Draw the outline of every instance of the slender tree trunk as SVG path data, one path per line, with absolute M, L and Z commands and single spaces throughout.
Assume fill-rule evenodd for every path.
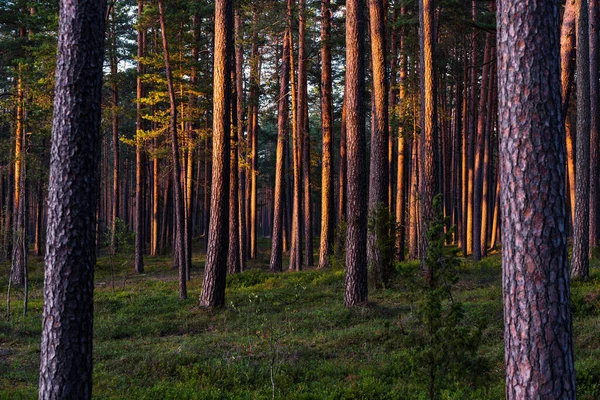
M 118 244 L 116 239 L 117 219 L 120 217 L 119 212 L 120 201 L 119 178 L 120 177 L 119 170 L 120 161 L 119 144 L 119 114 L 118 109 L 119 103 L 118 94 L 117 65 L 118 61 L 117 56 L 117 40 L 115 14 L 114 4 L 111 8 L 111 20 L 112 24 L 111 28 L 111 49 L 110 56 L 111 82 L 112 107 L 111 112 L 112 144 L 113 142 L 113 179 L 111 225 L 111 251 L 116 253 Z
M 406 160 L 407 146 L 408 143 L 402 120 L 398 129 L 397 180 L 396 205 L 396 221 L 398 228 L 396 240 L 396 261 L 404 261 L 405 255 L 406 221 L 407 179 L 407 172 L 409 171 Z M 406 93 L 406 85 L 407 71 L 405 49 L 405 27 L 400 29 L 399 42 L 400 63 L 399 68 L 399 86 L 398 99 L 400 110 L 404 110 L 406 107 L 405 101 Z M 403 3 L 400 9 L 400 16 L 405 17 L 405 8 Z M 403 112 L 398 116 L 403 120 Z
M 93 280 L 96 257 L 96 211 L 99 189 L 98 162 L 100 158 L 100 131 L 103 53 L 106 1 L 73 2 L 62 0 L 59 19 L 58 52 L 53 119 L 48 206 L 48 223 L 39 387 L 39 398 L 44 400 L 65 398 L 90 399 L 92 394 Z
M 202 292 L 200 296 L 200 305 L 206 307 L 219 307 L 224 306 L 226 277 L 228 223 L 230 151 L 229 146 L 230 124 L 231 65 L 233 50 L 233 0 L 216 0 L 215 9 L 214 69 L 213 122 L 213 170 L 211 194 L 211 216 L 209 230 L 209 243 Z
M 170 119 L 169 130 L 171 142 L 171 154 L 173 165 L 173 175 L 174 227 L 174 240 L 175 244 L 174 251 L 174 265 L 179 269 L 179 295 L 180 299 L 187 299 L 187 273 L 185 265 L 184 222 L 184 202 L 181 184 L 181 172 L 180 155 L 177 132 L 177 111 L 174 87 L 173 85 L 169 53 L 165 23 L 164 0 L 158 0 L 160 22 L 165 66 L 170 105 Z
M 306 0 L 298 0 L 299 29 L 298 40 L 298 74 L 297 115 L 297 128 L 301 143 L 301 158 L 303 186 L 304 245 L 304 264 L 311 267 L 314 263 L 312 236 L 312 209 L 310 183 L 310 145 L 308 125 L 307 65 L 306 46 L 306 21 L 305 8 Z
M 249 124 L 248 138 L 250 149 L 250 167 L 248 179 L 250 187 L 249 194 L 249 212 L 247 216 L 249 219 L 248 229 L 249 235 L 249 259 L 256 259 L 257 231 L 257 218 L 256 214 L 257 210 L 257 137 L 258 129 L 257 124 L 258 120 L 257 116 L 258 114 L 260 75 L 260 61 L 258 37 L 258 11 L 254 6 L 253 10 L 252 23 L 253 27 L 252 36 L 252 47 L 250 63 L 250 83 L 249 110 L 248 114 Z
M 346 0 L 346 79 L 345 96 L 347 124 L 347 178 L 348 214 L 346 248 L 346 269 L 344 305 L 348 307 L 364 304 L 368 301 L 367 269 L 367 216 L 366 169 L 364 163 L 366 156 L 365 113 L 364 105 L 365 91 L 364 28 L 365 30 L 364 4 L 363 0 Z
M 369 193 L 368 208 L 371 227 L 368 234 L 368 240 L 367 263 L 370 270 L 370 277 L 373 285 L 377 288 L 381 288 L 386 282 L 387 271 L 391 262 L 390 251 L 387 247 L 389 232 L 385 221 L 388 217 L 387 212 L 389 205 L 387 200 L 388 190 L 389 167 L 387 155 L 389 129 L 388 122 L 388 79 L 386 71 L 387 61 L 386 53 L 387 49 L 383 0 L 369 0 L 372 69 L 373 73 L 373 98 L 374 114 L 370 146 Z
M 491 81 L 490 70 L 491 44 L 492 38 L 490 32 L 486 36 L 486 43 L 484 53 L 482 79 L 480 90 L 476 136 L 474 139 L 477 144 L 475 154 L 474 187 L 473 185 L 473 225 L 472 230 L 473 240 L 472 249 L 474 261 L 479 261 L 482 256 L 481 238 L 482 232 L 482 213 L 484 164 L 486 115 L 487 95 L 490 88 Z
M 436 190 L 435 151 L 436 119 L 437 119 L 434 80 L 434 65 L 433 60 L 435 39 L 434 34 L 434 0 L 419 0 L 420 44 L 420 61 L 421 71 L 420 78 L 422 139 L 420 143 L 420 167 L 421 167 L 419 184 L 420 226 L 421 251 L 420 256 L 422 268 L 426 268 L 425 261 L 428 251 L 428 236 L 429 226 L 433 218 L 433 210 L 432 206 L 434 195 Z M 431 285 L 432 271 L 426 271 L 427 276 Z
M 477 94 L 476 90 L 477 86 L 477 36 L 474 30 L 471 36 L 471 48 L 472 52 L 471 56 L 470 75 L 470 92 L 468 108 L 468 114 L 469 118 L 468 123 L 467 152 L 466 159 L 468 174 L 466 183 L 467 187 L 467 194 L 466 203 L 467 207 L 466 214 L 466 254 L 472 254 L 473 250 L 474 236 L 474 199 L 475 155 L 476 128 L 477 110 Z M 475 24 L 476 21 L 476 2 L 472 0 L 472 19 Z
M 339 179 L 338 214 L 338 224 L 342 224 L 342 221 L 347 221 L 347 152 L 346 143 L 347 139 L 346 118 L 346 101 L 344 96 L 342 108 L 341 119 L 340 144 L 339 161 Z
M 330 36 L 332 13 L 330 7 L 330 0 L 322 0 L 321 5 L 321 103 L 322 125 L 322 167 L 321 220 L 320 249 L 319 268 L 325 268 L 329 266 L 329 258 L 333 251 L 335 222 L 334 189 L 333 177 L 334 173 L 333 162 L 333 130 L 332 77 L 331 52 Z
M 284 184 L 285 149 L 287 137 L 288 113 L 289 66 L 289 45 L 288 30 L 286 30 L 283 39 L 283 51 L 281 60 L 280 83 L 279 101 L 278 118 L 278 130 L 276 156 L 275 179 L 274 206 L 274 211 L 270 268 L 271 272 L 282 272 L 282 264 L 283 234 L 282 226 L 283 222 Z
M 136 87 L 137 108 L 136 121 L 136 196 L 135 219 L 135 263 L 134 268 L 137 273 L 144 273 L 143 257 L 144 247 L 144 189 L 145 189 L 143 172 L 145 165 L 142 135 L 143 126 L 141 98 L 144 96 L 144 89 L 141 76 L 144 72 L 144 67 L 140 60 L 145 54 L 145 47 L 146 31 L 140 26 L 138 26 L 137 36 L 138 54 Z M 144 5 L 144 0 L 138 0 L 138 20 L 142 17 Z
M 573 254 L 571 275 L 575 279 L 587 280 L 589 273 L 589 222 L 590 176 L 589 172 L 590 152 L 590 81 L 588 4 L 588 0 L 577 0 L 578 11 L 576 47 L 577 51 L 577 128 L 575 176 L 576 189 L 575 208 L 575 220 L 573 240 Z
M 241 272 L 242 268 L 241 255 L 240 227 L 241 223 L 240 214 L 239 183 L 238 177 L 239 173 L 239 167 L 238 162 L 239 158 L 240 140 L 243 130 L 243 119 L 239 114 L 243 113 L 243 103 L 241 100 L 243 96 L 242 76 L 238 78 L 238 73 L 242 73 L 242 65 L 236 65 L 243 62 L 243 50 L 241 46 L 242 36 L 239 9 L 236 9 L 234 19 L 235 41 L 235 57 L 231 56 L 231 65 L 232 86 L 231 113 L 232 118 L 230 122 L 232 135 L 230 160 L 231 164 L 230 169 L 230 184 L 229 227 L 228 268 L 228 273 L 236 273 Z
M 574 138 L 569 116 L 569 106 L 571 90 L 574 78 L 575 56 L 576 28 L 576 24 L 577 10 L 575 0 L 566 0 L 561 29 L 560 46 L 561 68 L 561 95 L 562 93 L 561 107 L 566 134 L 567 168 L 567 176 L 569 184 L 569 197 L 571 209 L 571 226 L 574 226 L 575 186 L 575 160 L 573 144 Z
M 292 224 L 292 232 L 290 256 L 290 270 L 295 271 L 301 270 L 302 264 L 301 229 L 301 206 L 302 208 L 301 195 L 301 140 L 298 120 L 300 111 L 298 108 L 298 103 L 296 91 L 296 81 L 294 69 L 294 59 L 292 27 L 293 23 L 293 8 L 296 0 L 288 0 L 288 35 L 290 42 L 290 89 L 292 101 L 292 138 L 293 172 L 294 180 L 293 187 Z
M 557 2 L 538 2 L 530 0 L 498 1 L 498 59 L 500 159 L 501 175 L 502 243 L 505 342 L 506 399 L 576 399 L 576 387 L 574 367 L 566 228 L 568 222 L 565 205 L 565 150 L 563 141 L 560 100 L 559 41 L 558 31 L 559 13 Z
M 598 245 L 598 212 L 600 193 L 598 188 L 600 178 L 599 167 L 599 150 L 600 142 L 599 138 L 600 120 L 598 114 L 598 103 L 600 100 L 598 63 L 599 59 L 598 48 L 598 37 L 599 33 L 598 28 L 598 0 L 589 0 L 589 46 L 590 60 L 589 64 L 590 74 L 590 179 L 589 191 L 590 189 L 589 218 L 589 234 L 590 256 L 592 252 Z
M 25 278 L 25 256 L 23 253 L 24 229 L 21 209 L 25 194 L 25 188 L 22 184 L 23 180 L 24 158 L 23 146 L 24 148 L 25 126 L 24 93 L 22 73 L 22 66 L 19 64 L 17 72 L 17 94 L 16 98 L 17 104 L 14 155 L 14 172 L 13 183 L 14 185 L 12 221 L 12 248 L 6 247 L 7 255 L 11 255 L 11 280 L 12 284 L 20 286 L 24 284 Z M 25 27 L 20 28 L 20 37 L 25 39 Z
M 244 100 L 243 79 L 243 57 L 244 55 L 242 41 L 243 37 L 242 32 L 242 23 L 239 8 L 237 8 L 235 14 L 235 20 L 234 20 L 236 35 L 235 52 L 236 62 L 235 66 L 236 70 L 236 80 L 237 104 L 236 102 L 237 112 L 238 150 L 238 159 L 243 157 L 240 149 L 240 145 L 245 145 L 243 138 L 243 128 L 244 124 L 243 107 Z M 244 271 L 246 266 L 247 254 L 246 207 L 246 169 L 244 165 L 238 165 L 239 183 L 238 193 L 239 207 L 239 247 L 240 271 Z

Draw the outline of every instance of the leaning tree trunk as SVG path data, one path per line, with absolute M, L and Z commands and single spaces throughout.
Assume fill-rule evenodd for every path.
M 557 2 L 540 2 L 533 0 L 507 0 L 498 2 L 498 49 L 499 117 L 502 227 L 502 250 L 505 335 L 506 399 L 576 399 L 576 391 L 573 352 L 566 228 L 568 221 L 565 204 L 565 153 L 560 98 L 559 41 L 559 11 Z
M 209 229 L 209 237 L 203 287 L 200 297 L 200 305 L 206 307 L 219 307 L 224 305 L 225 295 L 227 257 L 228 247 L 228 222 L 230 151 L 229 146 L 230 119 L 231 69 L 233 14 L 233 0 L 217 0 L 215 4 L 214 73 L 213 117 L 213 169 L 211 195 L 211 215 Z
M 187 272 L 185 269 L 185 263 L 186 257 L 184 239 L 184 202 L 181 183 L 181 172 L 180 155 L 177 132 L 177 111 L 174 88 L 172 80 L 172 76 L 167 38 L 164 7 L 164 0 L 158 1 L 163 50 L 170 106 L 170 116 L 169 131 L 171 142 L 171 155 L 173 164 L 174 218 L 174 257 L 175 265 L 179 271 L 179 295 L 180 299 L 187 299 Z
M 59 21 L 58 58 L 56 72 L 48 201 L 48 222 L 39 388 L 39 399 L 90 399 L 92 390 L 93 284 L 94 267 L 96 262 L 96 211 L 99 190 L 98 161 L 100 157 L 100 130 L 103 56 L 106 1 L 76 1 L 62 0 Z
M 348 307 L 364 304 L 368 301 L 367 269 L 367 225 L 366 170 L 365 166 L 366 154 L 365 119 L 364 100 L 365 96 L 364 31 L 364 2 L 360 0 L 349 0 L 345 3 L 347 8 L 346 19 L 346 85 L 345 89 L 347 152 L 347 219 L 345 296 L 344 305 Z

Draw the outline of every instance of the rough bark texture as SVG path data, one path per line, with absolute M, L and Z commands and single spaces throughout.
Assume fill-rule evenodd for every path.
M 435 159 L 434 155 L 435 147 L 434 143 L 436 132 L 436 100 L 434 84 L 434 66 L 433 62 L 434 46 L 434 0 L 419 0 L 420 47 L 420 65 L 421 121 L 420 161 L 419 199 L 420 211 L 420 253 L 421 265 L 423 269 L 428 249 L 428 242 L 427 233 L 433 217 L 432 206 L 434 193 L 436 189 L 435 178 Z M 431 273 L 427 272 L 427 276 L 431 277 Z
M 319 268 L 325 268 L 329 266 L 329 257 L 332 253 L 333 249 L 335 222 L 333 169 L 333 131 L 332 76 L 330 33 L 332 16 L 330 6 L 330 0 L 321 0 L 321 104 L 322 126 L 322 158 L 321 211 L 321 224 L 320 247 Z
M 62 0 L 60 6 L 58 52 L 56 75 L 48 204 L 48 221 L 40 370 L 39 399 L 90 399 L 92 390 L 93 278 L 96 259 L 96 208 L 99 190 L 98 161 L 100 157 L 100 111 L 106 1 L 93 0 L 71 1 Z
M 364 100 L 365 96 L 364 33 L 365 26 L 364 15 L 364 0 L 347 0 L 346 5 L 346 85 L 345 89 L 347 142 L 347 218 L 345 295 L 344 302 L 347 307 L 365 304 L 368 299 L 367 274 L 367 261 L 366 252 L 367 248 L 366 171 L 365 165 L 366 155 L 365 120 Z
M 561 117 L 559 55 L 559 9 L 557 1 L 541 2 L 534 0 L 498 1 L 498 35 L 499 119 L 501 183 L 503 287 L 504 297 L 506 388 L 506 399 L 574 399 L 576 394 L 573 353 L 566 232 L 568 221 L 565 205 L 565 152 Z
M 228 230 L 229 178 L 230 159 L 229 146 L 230 118 L 231 66 L 233 16 L 232 0 L 217 0 L 215 4 L 214 78 L 213 113 L 213 158 L 211 198 L 211 215 L 209 229 L 209 238 L 203 288 L 200 298 L 200 305 L 206 307 L 219 307 L 224 305 L 225 296 L 226 270 L 228 243 L 227 236 Z
M 576 46 L 577 58 L 577 126 L 575 180 L 576 187 L 575 210 L 575 219 L 573 241 L 572 277 L 578 279 L 587 279 L 589 272 L 589 223 L 590 175 L 589 171 L 590 151 L 590 81 L 588 15 L 588 0 L 577 0 L 578 13 Z
M 285 148 L 287 139 L 288 121 L 288 110 L 289 106 L 288 101 L 289 79 L 289 44 L 288 33 L 287 29 L 283 39 L 283 50 L 281 62 L 279 102 L 278 117 L 278 130 L 276 154 L 275 181 L 275 188 L 273 197 L 274 201 L 274 208 L 270 270 L 273 272 L 282 272 L 283 233 L 283 216 L 284 194 L 284 180 Z
M 382 212 L 388 210 L 388 172 L 389 166 L 387 154 L 388 148 L 388 80 L 386 70 L 387 61 L 386 53 L 387 47 L 386 42 L 385 19 L 383 0 L 369 0 L 369 4 L 371 43 L 371 57 L 372 63 L 374 112 L 370 146 L 371 150 L 369 176 L 369 198 L 368 203 L 370 226 L 368 234 L 368 242 L 367 261 L 370 271 L 370 278 L 374 287 L 382 287 L 384 283 L 384 274 L 390 263 L 389 250 L 385 248 L 389 242 L 388 238 L 389 234 L 384 218 L 388 217 Z
M 403 261 L 405 256 L 406 207 L 407 191 L 407 174 L 409 170 L 407 167 L 406 157 L 408 140 L 405 135 L 404 127 L 401 125 L 398 130 L 397 180 L 396 203 L 396 222 L 398 225 L 398 230 L 396 240 L 396 261 Z M 401 28 L 399 36 L 399 53 L 400 53 L 398 101 L 402 110 L 404 109 L 406 92 L 405 88 L 407 75 L 406 58 L 404 51 L 405 43 L 405 29 Z M 402 4 L 400 13 L 403 18 L 405 14 L 405 8 Z

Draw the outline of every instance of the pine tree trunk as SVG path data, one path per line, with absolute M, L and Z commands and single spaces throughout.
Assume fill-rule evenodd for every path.
M 592 251 L 598 246 L 598 208 L 600 205 L 600 192 L 598 188 L 600 176 L 599 169 L 599 150 L 600 142 L 599 138 L 600 120 L 598 116 L 598 101 L 600 101 L 598 62 L 599 61 L 598 46 L 598 0 L 589 0 L 589 46 L 590 60 L 589 64 L 590 74 L 590 165 L 589 169 L 590 173 L 590 183 L 589 188 L 590 192 L 589 215 L 589 234 L 590 256 L 592 255 Z
M 381 288 L 385 283 L 387 270 L 391 261 L 387 247 L 389 233 L 385 219 L 389 217 L 385 214 L 389 206 L 388 201 L 389 167 L 387 155 L 388 147 L 388 79 L 386 71 L 387 63 L 386 53 L 387 49 L 385 26 L 385 18 L 383 0 L 369 0 L 369 4 L 371 43 L 371 53 L 373 76 L 373 105 L 374 109 L 372 131 L 370 144 L 369 193 L 368 207 L 370 226 L 368 238 L 367 264 L 370 270 L 370 277 L 373 285 L 377 288 Z
M 286 30 L 283 39 L 283 51 L 281 60 L 280 83 L 279 101 L 278 118 L 278 128 L 275 175 L 274 210 L 271 253 L 270 268 L 270 272 L 282 272 L 283 228 L 284 181 L 285 147 L 286 146 L 288 125 L 288 101 L 289 79 L 289 31 Z
M 569 185 L 569 197 L 571 209 L 571 226 L 574 226 L 575 186 L 575 161 L 573 145 L 574 139 L 569 116 L 569 105 L 571 92 L 574 78 L 575 56 L 576 28 L 576 24 L 577 10 L 575 0 L 566 0 L 561 28 L 560 45 L 561 69 L 561 95 L 562 93 L 561 105 L 563 120 L 565 127 L 567 158 L 567 174 Z
M 432 206 L 434 195 L 436 190 L 435 151 L 436 121 L 437 117 L 434 81 L 434 65 L 433 61 L 434 51 L 434 7 L 433 0 L 419 0 L 420 50 L 420 71 L 421 113 L 422 139 L 420 143 L 420 178 L 419 182 L 420 226 L 420 253 L 421 267 L 425 269 L 425 261 L 428 251 L 428 236 L 429 226 L 433 219 L 433 210 Z M 432 271 L 425 271 L 431 284 Z
M 90 399 L 92 392 L 93 288 L 94 267 L 96 262 L 96 210 L 99 190 L 98 161 L 100 157 L 100 132 L 103 55 L 106 1 L 74 2 L 62 0 L 60 9 L 58 55 L 54 103 L 48 203 L 48 231 L 46 259 L 39 387 L 39 398 L 44 400 L 65 398 Z
M 239 149 L 244 149 L 245 143 L 243 139 L 244 125 L 244 113 L 243 66 L 244 54 L 242 42 L 243 41 L 242 28 L 242 22 L 239 8 L 237 8 L 235 14 L 234 21 L 236 36 L 235 51 L 236 65 L 235 63 L 236 73 L 236 82 L 237 104 L 236 102 L 237 112 L 238 150 L 238 160 L 243 158 L 243 152 Z M 239 249 L 240 271 L 246 270 L 247 251 L 246 247 L 247 239 L 246 225 L 245 190 L 245 166 L 238 164 L 239 185 L 238 188 L 238 208 L 239 214 L 238 218 L 239 242 Z
M 290 256 L 290 264 L 289 269 L 293 271 L 300 271 L 302 267 L 301 226 L 301 209 L 302 205 L 301 196 L 301 140 L 298 121 L 299 117 L 299 113 L 296 86 L 296 81 L 294 67 L 294 53 L 292 29 L 293 21 L 293 8 L 296 0 L 288 0 L 288 35 L 290 42 L 290 85 L 292 112 L 292 144 L 293 166 L 293 194 L 292 217 L 292 228 Z
M 565 205 L 565 154 L 562 130 L 560 98 L 559 43 L 558 29 L 559 13 L 557 2 L 539 2 L 528 0 L 498 1 L 498 35 L 499 116 L 502 226 L 502 251 L 505 329 L 506 399 L 576 399 L 576 388 L 574 368 L 566 228 L 568 221 Z
M 231 63 L 233 51 L 233 0 L 216 0 L 215 7 L 214 65 L 213 72 L 214 77 L 213 114 L 213 170 L 211 194 L 211 214 L 209 230 L 209 240 L 202 292 L 200 296 L 200 305 L 206 307 L 220 307 L 224 305 L 225 295 L 226 273 L 228 245 L 229 189 L 230 150 L 229 145 L 230 125 Z
M 364 100 L 365 96 L 364 33 L 365 26 L 364 9 L 364 2 L 360 0 L 346 0 L 346 85 L 345 89 L 347 149 L 347 193 L 348 201 L 346 251 L 346 269 L 344 305 L 348 307 L 366 304 L 368 299 L 367 270 L 367 196 L 366 189 L 367 179 L 364 161 L 366 157 L 365 117 Z
M 144 182 L 144 173 L 145 165 L 143 145 L 143 141 L 141 137 L 141 131 L 143 130 L 142 107 L 140 100 L 144 95 L 144 89 L 141 76 L 144 72 L 144 67 L 140 60 L 145 55 L 145 45 L 146 31 L 140 25 L 137 32 L 138 58 L 137 66 L 136 93 L 137 102 L 136 127 L 136 195 L 135 220 L 135 272 L 140 273 L 144 272 L 143 256 L 144 250 L 144 191 L 145 187 Z M 138 20 L 143 15 L 144 1 L 138 0 Z
M 329 266 L 329 258 L 333 251 L 335 219 L 333 171 L 333 130 L 332 79 L 331 50 L 330 37 L 332 14 L 330 7 L 330 0 L 322 0 L 321 5 L 321 103 L 322 125 L 322 157 L 321 210 L 321 222 L 320 245 L 319 268 L 325 268 Z
M 163 50 L 170 106 L 170 116 L 169 131 L 171 142 L 171 155 L 173 166 L 173 186 L 174 218 L 174 232 L 173 237 L 175 245 L 173 250 L 174 256 L 174 265 L 179 271 L 179 296 L 182 300 L 187 298 L 187 272 L 185 268 L 184 219 L 184 202 L 181 184 L 181 170 L 180 155 L 177 131 L 177 109 L 171 69 L 165 22 L 164 0 L 158 0 L 159 12 Z
M 297 113 L 297 127 L 298 133 L 301 143 L 301 156 L 303 196 L 304 236 L 304 264 L 309 267 L 313 265 L 314 261 L 312 237 L 312 210 L 310 180 L 310 145 L 308 125 L 308 101 L 306 41 L 306 21 L 305 8 L 306 0 L 298 0 L 299 29 L 298 40 L 298 66 L 297 70 L 298 74 Z
M 576 0 L 578 10 L 576 48 L 577 56 L 577 127 L 575 177 L 576 190 L 575 197 L 575 220 L 573 236 L 573 255 L 571 276 L 575 279 L 587 280 L 589 273 L 589 225 L 590 175 L 590 87 L 589 38 L 588 0 Z

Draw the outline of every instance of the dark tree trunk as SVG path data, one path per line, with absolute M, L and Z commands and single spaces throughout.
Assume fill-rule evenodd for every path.
M 96 211 L 99 189 L 98 162 L 100 155 L 100 132 L 102 73 L 106 1 L 75 2 L 63 0 L 60 4 L 58 55 L 56 75 L 48 203 L 48 225 L 44 295 L 39 392 L 39 399 L 90 399 L 92 390 L 93 286 L 94 267 L 96 262 Z
M 566 229 L 568 222 L 565 205 L 565 153 L 560 101 L 559 38 L 559 11 L 557 2 L 539 2 L 528 0 L 498 1 L 498 30 L 499 123 L 500 145 L 502 229 L 502 250 L 504 305 L 506 379 L 506 399 L 575 399 L 576 393 L 573 353 Z
M 577 59 L 577 127 L 575 177 L 576 190 L 575 197 L 575 220 L 573 236 L 573 255 L 571 276 L 575 279 L 587 280 L 589 273 L 589 223 L 590 175 L 589 171 L 590 153 L 590 79 L 588 17 L 588 0 L 577 0 L 578 12 L 576 45 Z
M 599 148 L 600 142 L 599 138 L 600 120 L 598 114 L 598 101 L 600 100 L 598 63 L 599 59 L 598 48 L 598 0 L 589 0 L 589 47 L 590 93 L 590 163 L 589 167 L 590 175 L 590 183 L 589 188 L 590 192 L 589 217 L 589 234 L 590 256 L 592 252 L 598 245 L 598 212 L 600 193 L 598 187 L 600 178 L 599 167 Z
M 211 195 L 211 215 L 209 229 L 209 238 L 203 288 L 200 297 L 200 305 L 206 307 L 220 307 L 224 305 L 225 295 L 226 272 L 228 245 L 228 223 L 230 150 L 229 146 L 230 124 L 231 62 L 233 46 L 233 0 L 216 0 L 215 7 L 214 76 L 213 113 L 213 169 Z
M 366 188 L 367 180 L 365 164 L 366 156 L 365 115 L 364 103 L 365 93 L 365 66 L 364 53 L 365 49 L 364 38 L 365 21 L 364 12 L 364 0 L 349 0 L 345 3 L 347 8 L 346 19 L 346 85 L 345 89 L 347 150 L 347 213 L 346 268 L 344 305 L 348 307 L 366 304 L 368 299 L 367 270 L 367 197 Z

